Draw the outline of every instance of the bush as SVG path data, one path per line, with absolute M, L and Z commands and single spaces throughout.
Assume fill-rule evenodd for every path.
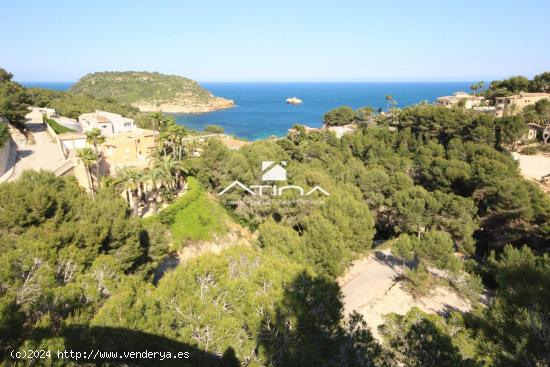
M 62 125 L 61 125 L 54 120 L 46 117 L 44 117 L 44 121 L 53 129 L 56 134 L 60 134 L 70 132 L 75 132 L 75 130 L 68 128 Z
M 356 117 L 356 113 L 351 107 L 347 106 L 342 106 L 331 110 L 324 115 L 324 121 L 326 125 L 333 126 L 337 126 L 346 125 L 354 122 Z
M 222 126 L 216 125 L 206 125 L 204 129 L 205 134 L 206 133 L 215 134 L 220 134 L 224 133 L 224 129 Z
M 428 295 L 435 284 L 435 280 L 429 272 L 428 272 L 424 266 L 420 265 L 412 270 L 406 268 L 403 274 L 405 288 L 409 291 L 414 298 L 419 298 Z
M 197 179 L 193 177 L 188 177 L 188 191 L 173 203 L 161 211 L 156 215 L 144 219 L 143 224 L 150 229 L 155 222 L 159 222 L 169 228 L 175 243 L 179 245 L 183 240 L 209 240 L 214 233 L 222 232 L 225 228 L 225 223 L 224 219 L 225 213 L 219 205 L 208 198 L 204 193 Z
M 224 233 L 226 226 L 226 219 L 224 210 L 215 202 L 208 198 L 205 194 L 201 194 L 199 197 L 177 213 L 173 223 L 170 227 L 174 242 L 178 246 L 188 240 L 201 240 L 206 241 L 212 239 L 214 234 Z
M 143 220 L 145 224 L 148 224 L 158 220 L 163 224 L 170 225 L 174 222 L 176 214 L 198 198 L 201 194 L 201 190 L 198 181 L 193 177 L 189 177 L 187 182 L 188 186 L 188 191 L 182 196 L 176 200 L 176 201 L 160 211 L 157 215 L 147 218 Z
M 449 283 L 455 290 L 456 288 L 457 293 L 462 295 L 471 301 L 475 303 L 479 301 L 484 289 L 481 277 L 475 274 L 464 274 L 463 276 L 457 277 L 453 277 L 449 279 Z
M 534 146 L 528 146 L 530 147 L 526 147 L 521 150 L 520 153 L 526 155 L 533 155 L 537 153 L 538 152 L 538 148 Z

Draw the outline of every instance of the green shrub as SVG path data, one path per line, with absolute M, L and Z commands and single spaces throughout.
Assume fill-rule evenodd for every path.
M 210 240 L 214 234 L 223 232 L 226 228 L 226 222 L 227 216 L 223 208 L 218 204 L 206 196 L 196 178 L 188 177 L 188 190 L 186 193 L 156 215 L 147 218 L 143 220 L 144 226 L 151 228 L 155 222 L 159 222 L 169 228 L 174 242 L 178 248 L 185 240 Z
M 204 129 L 204 132 L 207 133 L 216 134 L 220 134 L 224 133 L 224 129 L 222 126 L 216 125 L 206 125 Z
M 537 153 L 539 149 L 537 147 L 533 146 L 528 146 L 530 147 L 526 147 L 521 150 L 520 153 L 526 155 L 533 155 Z
M 420 265 L 414 269 L 405 269 L 403 276 L 405 288 L 409 291 L 414 298 L 419 298 L 428 295 L 435 284 L 435 280 L 432 276 L 426 269 L 424 266 Z
M 324 115 L 324 120 L 325 124 L 331 126 L 335 126 L 346 125 L 351 123 L 355 121 L 356 116 L 356 112 L 352 108 L 348 106 L 343 106 L 336 108 L 329 111 Z
M 188 191 L 184 195 L 179 198 L 173 203 L 168 206 L 158 213 L 158 218 L 163 224 L 170 225 L 175 221 L 175 217 L 177 213 L 184 209 L 194 201 L 201 195 L 202 191 L 198 182 L 194 177 L 188 177 Z
M 178 246 L 187 240 L 211 240 L 214 234 L 225 232 L 226 224 L 226 218 L 224 210 L 217 203 L 210 199 L 205 194 L 201 194 L 197 199 L 181 210 L 175 216 L 174 221 L 170 227 L 174 242 Z
M 469 274 L 463 277 L 454 277 L 450 278 L 449 283 L 457 292 L 465 297 L 471 301 L 475 303 L 479 301 L 484 289 L 481 277 L 475 274 Z
M 45 117 L 44 116 L 44 121 L 53 129 L 56 134 L 60 134 L 70 132 L 75 132 L 75 130 L 73 129 L 71 129 L 59 124 L 59 123 L 52 119 Z

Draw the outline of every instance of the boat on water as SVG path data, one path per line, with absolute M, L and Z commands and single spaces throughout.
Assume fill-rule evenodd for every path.
M 286 103 L 291 104 L 301 104 L 303 103 L 302 100 L 296 97 L 286 98 Z

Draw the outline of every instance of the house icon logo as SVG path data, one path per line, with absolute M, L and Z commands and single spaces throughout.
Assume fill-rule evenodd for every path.
M 277 163 L 273 161 L 262 161 L 261 167 L 263 173 L 262 177 L 262 181 L 286 181 L 287 177 L 286 176 L 286 169 L 285 169 L 287 162 L 285 161 L 281 161 Z
M 239 189 L 253 196 L 267 196 L 280 197 L 287 190 L 296 192 L 299 196 L 308 196 L 317 192 L 326 196 L 331 194 L 318 185 L 316 185 L 308 191 L 301 186 L 290 184 L 283 184 L 279 186 L 275 184 L 258 184 L 248 186 L 237 180 L 235 180 L 221 191 L 218 195 L 223 195 L 234 189 Z M 262 173 L 262 181 L 287 181 L 287 175 L 286 171 L 287 161 L 262 161 L 261 165 Z

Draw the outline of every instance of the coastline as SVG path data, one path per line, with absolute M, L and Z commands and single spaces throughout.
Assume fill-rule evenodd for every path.
M 142 112 L 153 112 L 174 113 L 197 114 L 206 113 L 235 107 L 235 103 L 233 100 L 220 97 L 214 97 L 207 103 L 175 103 L 171 102 L 161 103 L 148 102 L 134 103 L 130 104 L 137 108 Z

